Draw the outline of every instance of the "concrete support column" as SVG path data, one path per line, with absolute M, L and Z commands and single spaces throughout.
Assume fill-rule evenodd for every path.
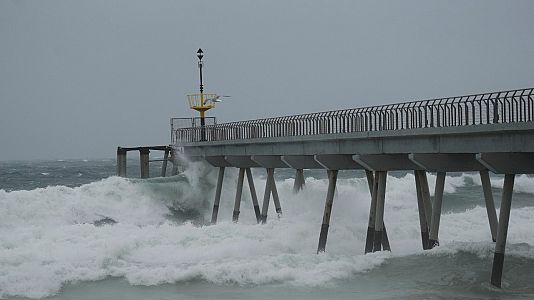
M 251 195 L 253 205 L 255 214 L 257 220 L 257 224 L 261 222 L 261 214 L 260 210 L 256 191 L 252 175 L 251 170 L 250 168 L 246 168 L 246 174 L 249 187 Z
M 139 147 L 140 159 L 141 178 L 149 178 L 149 155 L 150 151 L 148 147 L 141 147 L 140 149 Z
M 425 250 L 429 249 L 428 244 L 429 246 L 429 235 L 427 219 L 425 215 L 424 202 L 422 192 L 421 176 L 419 174 L 420 171 L 414 171 L 416 187 L 417 200 L 419 216 L 421 234 L 422 242 L 423 249 Z
M 432 208 L 431 226 L 430 230 L 429 241 L 429 247 L 432 248 L 439 245 L 439 241 L 438 236 L 440 222 L 442 203 L 446 173 L 444 172 L 438 172 L 436 179 L 435 191 L 434 202 Z
M 118 146 L 117 151 L 117 175 L 121 177 L 127 177 L 127 151 L 124 149 Z
M 273 170 L 271 182 L 271 190 L 276 211 L 278 219 L 279 218 L 280 218 L 282 214 L 282 211 L 280 203 L 279 196 L 277 190 L 276 183 L 274 177 L 274 170 Z
M 427 176 L 427 172 L 425 171 L 419 171 L 420 176 L 421 180 L 421 188 L 422 196 L 424 207 L 426 220 L 428 225 L 428 228 L 430 228 L 432 212 L 432 204 L 430 199 L 430 195 Z
M 271 192 L 272 190 L 272 186 L 274 178 L 275 177 L 270 175 L 273 174 L 274 176 L 274 169 L 270 168 L 267 168 L 267 173 L 266 184 L 264 192 L 261 221 L 264 225 L 266 223 L 269 205 Z
M 216 225 L 218 213 L 219 207 L 222 188 L 223 182 L 224 177 L 225 167 L 219 167 L 218 178 L 216 188 L 215 198 L 213 207 L 211 223 Z
M 338 171 L 336 170 L 328 170 L 328 176 L 329 182 L 324 211 L 322 224 L 320 234 L 318 248 L 317 253 L 325 251 L 328 232 L 331 213 L 335 191 Z
M 296 169 L 295 179 L 294 183 L 293 190 L 294 193 L 298 193 L 301 189 L 302 190 L 305 184 L 305 181 L 303 173 L 303 169 Z
M 497 235 L 491 278 L 491 284 L 497 287 L 501 288 L 501 283 L 504 259 L 505 250 L 511 205 L 512 199 L 513 187 L 515 178 L 515 174 L 505 174 L 499 220 Z
M 491 234 L 493 242 L 497 241 L 496 240 L 497 234 L 497 229 L 498 223 L 495 206 L 492 191 L 489 173 L 487 170 L 480 171 L 480 176 L 482 184 L 484 195 L 485 202 Z
M 374 235 L 375 229 L 376 205 L 376 198 L 378 187 L 378 182 L 375 178 L 372 171 L 365 170 L 371 197 L 371 202 L 368 222 L 368 226 L 366 238 L 365 253 L 373 252 Z M 382 225 L 383 230 L 382 233 L 382 248 L 386 250 L 390 251 L 390 246 L 386 228 L 384 222 Z
M 370 213 L 369 211 L 368 225 L 367 234 L 366 238 L 365 253 L 373 252 L 373 245 L 375 228 L 376 206 L 376 201 L 378 186 L 378 180 L 375 180 L 375 176 L 374 176 L 372 171 L 366 170 L 367 181 L 369 186 L 371 196 Z
M 240 168 L 239 171 L 237 186 L 235 200 L 234 205 L 233 216 L 232 218 L 233 222 L 237 222 L 239 217 L 240 211 L 240 207 L 244 180 L 245 168 Z
M 387 171 L 375 171 L 375 179 L 378 183 L 376 200 L 376 207 L 375 228 L 374 235 L 373 252 L 381 251 L 382 242 L 383 226 L 384 222 L 383 221 L 385 202 L 385 195 L 386 185 Z M 383 250 L 391 250 L 385 248 Z
M 161 173 L 161 177 L 166 177 L 167 170 L 167 166 L 169 157 L 169 149 L 166 149 L 164 153 L 164 157 L 163 159 Z
M 172 150 L 171 149 L 170 155 L 170 159 L 173 165 L 172 168 L 171 175 L 174 176 L 178 174 L 178 161 L 176 155 L 176 151 Z

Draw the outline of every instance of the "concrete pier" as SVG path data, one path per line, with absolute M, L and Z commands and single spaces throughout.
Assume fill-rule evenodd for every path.
M 274 169 L 268 167 L 267 171 L 266 186 L 265 186 L 262 210 L 261 222 L 265 224 L 267 220 L 268 211 L 270 199 L 270 196 L 272 192 L 272 187 L 274 179 Z
M 127 152 L 134 151 L 138 151 L 140 155 L 140 172 L 141 178 L 150 178 L 149 167 L 150 162 L 162 162 L 162 166 L 161 175 L 163 178 L 166 174 L 167 164 L 170 156 L 173 163 L 173 169 L 177 168 L 177 161 L 175 152 L 171 146 L 146 146 L 142 147 L 117 147 L 117 175 L 123 177 L 127 177 L 126 173 L 127 161 Z M 164 159 L 159 159 L 149 160 L 150 151 L 165 151 Z
M 276 184 L 274 177 L 274 168 L 267 168 L 267 177 L 262 209 L 262 214 L 261 219 L 262 223 L 266 223 L 269 205 L 270 197 L 272 194 L 277 216 L 280 217 L 282 212 L 279 196 L 277 191 Z
M 118 147 L 117 150 L 117 175 L 121 177 L 127 177 L 127 152 L 124 148 Z
M 507 199 L 511 199 L 513 175 L 506 175 L 500 223 L 497 221 L 489 179 L 488 170 L 496 174 L 534 174 L 534 88 L 524 89 L 410 102 L 386 105 L 218 124 L 211 127 L 186 126 L 182 128 L 172 128 L 172 139 L 188 158 L 206 161 L 215 167 L 256 168 L 266 168 L 268 173 L 261 216 L 262 222 L 266 221 L 271 193 L 278 212 L 279 203 L 272 173 L 275 168 L 290 168 L 296 170 L 294 190 L 301 189 L 301 169 L 328 169 L 329 185 L 318 248 L 318 252 L 324 251 L 326 242 L 338 170 L 366 170 L 371 193 L 371 203 L 365 252 L 390 249 L 383 218 L 387 171 L 414 171 L 419 219 L 423 249 L 428 249 L 439 244 L 439 229 L 445 176 L 445 172 L 480 172 L 492 238 L 497 241 L 493 268 L 492 283 L 500 285 L 506 237 L 502 236 L 506 229 L 503 214 L 509 214 Z M 426 172 L 437 172 L 435 197 L 431 203 Z M 206 132 L 205 138 L 200 139 L 202 130 Z
M 140 157 L 140 168 L 141 178 L 148 178 L 150 177 L 149 172 L 149 155 L 150 151 L 148 147 L 142 147 L 139 149 Z
M 327 170 L 329 183 L 328 187 L 324 211 L 319 240 L 318 246 L 317 253 L 325 251 L 330 219 L 333 202 L 337 180 L 337 176 L 338 172 L 337 170 Z
M 293 190 L 294 193 L 298 193 L 301 189 L 302 190 L 305 184 L 305 180 L 303 172 L 303 169 L 296 169 L 295 175 L 295 179 L 294 183 Z
M 277 214 L 277 217 L 280 218 L 282 214 L 282 210 L 278 193 L 275 180 L 274 177 L 274 170 L 273 172 L 271 182 L 271 192 L 273 197 L 273 201 L 275 206 L 275 210 Z
M 438 233 L 439 229 L 441 213 L 442 206 L 442 202 L 444 190 L 444 185 L 446 176 L 446 172 L 438 172 L 436 177 L 436 181 L 434 197 L 434 202 L 432 206 L 431 226 L 430 230 L 429 239 L 429 247 L 432 248 L 439 245 Z
M 372 171 L 366 170 L 367 181 L 369 186 L 371 196 L 370 213 L 369 211 L 368 225 L 367 234 L 366 238 L 365 253 L 373 252 L 374 235 L 375 229 L 376 207 L 376 201 L 378 186 L 378 180 L 375 180 L 375 177 Z
M 416 191 L 418 208 L 420 225 L 421 236 L 422 242 L 422 246 L 424 250 L 430 249 L 429 244 L 429 228 L 426 215 L 425 214 L 424 202 L 423 197 L 421 177 L 419 174 L 419 171 L 414 171 L 415 175 Z
M 492 191 L 489 173 L 487 170 L 482 170 L 479 172 L 483 189 L 485 204 L 487 212 L 490 229 L 491 234 L 493 242 L 496 242 L 498 222 L 496 212 Z
M 376 171 L 375 180 L 379 183 L 377 184 L 376 209 L 375 226 L 373 248 L 373 252 L 381 251 L 382 241 L 383 241 L 382 236 L 383 232 L 385 200 L 386 181 L 387 177 L 387 171 Z M 389 249 L 383 249 L 386 250 L 391 250 Z
M 234 204 L 234 208 L 232 220 L 236 223 L 238 220 L 240 212 L 240 207 L 242 194 L 245 171 L 245 168 L 240 168 L 239 171 L 237 186 L 235 200 Z
M 253 179 L 252 173 L 250 168 L 246 168 L 246 174 L 252 200 L 254 210 L 257 221 L 257 223 L 261 223 L 261 214 L 260 210 L 256 191 Z
M 225 167 L 219 167 L 217 184 L 216 187 L 215 198 L 213 207 L 211 223 L 216 225 L 217 220 L 220 201 L 223 182 L 225 170 Z
M 499 220 L 497 236 L 491 278 L 491 284 L 500 288 L 504 262 L 504 257 L 509 221 L 511 206 L 513 189 L 515 174 L 505 174 L 505 175 Z
M 162 164 L 161 173 L 161 177 L 166 177 L 168 161 L 169 159 L 169 154 L 170 150 L 168 149 L 167 148 L 164 152 L 164 156 Z
M 368 253 L 373 252 L 374 242 L 375 227 L 376 209 L 376 198 L 378 187 L 378 180 L 375 180 L 375 176 L 372 171 L 365 170 L 370 193 L 371 197 L 370 212 L 369 211 L 368 225 L 365 248 L 364 253 Z M 391 251 L 390 245 L 385 224 L 383 221 L 382 228 L 382 248 L 385 250 Z

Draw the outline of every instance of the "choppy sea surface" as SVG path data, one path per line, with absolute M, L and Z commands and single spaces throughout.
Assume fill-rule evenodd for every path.
M 114 159 L 93 160 L 21 161 L 0 162 L 0 299 L 347 299 L 534 299 L 534 178 L 524 175 L 516 177 L 503 277 L 503 289 L 496 289 L 489 285 L 494 246 L 490 233 L 480 180 L 477 173 L 447 174 L 440 232 L 440 246 L 430 251 L 422 251 L 413 173 L 397 172 L 387 175 L 385 219 L 392 251 L 363 255 L 370 200 L 365 174 L 360 171 L 340 171 L 325 254 L 316 254 L 327 186 L 325 171 L 305 170 L 306 188 L 298 194 L 292 193 L 293 179 L 290 170 L 276 170 L 276 181 L 283 211 L 282 217 L 278 219 L 271 204 L 267 225 L 257 225 L 247 185 L 245 184 L 239 224 L 231 223 L 237 177 L 235 170 L 227 170 L 223 190 L 218 224 L 209 226 L 217 171 L 198 162 L 179 175 L 162 178 L 141 179 L 116 177 Z M 265 170 L 257 169 L 253 173 L 260 202 L 265 182 Z M 493 194 L 499 208 L 503 177 L 492 175 Z M 129 176 L 139 176 L 137 160 L 128 160 Z M 435 174 L 429 174 L 430 191 L 434 188 Z M 159 174 L 158 166 L 154 164 L 151 174 Z

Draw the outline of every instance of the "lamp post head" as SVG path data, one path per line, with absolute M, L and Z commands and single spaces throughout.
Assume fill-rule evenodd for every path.
M 201 48 L 199 48 L 197 52 L 197 56 L 199 60 L 202 60 L 203 56 L 203 52 Z

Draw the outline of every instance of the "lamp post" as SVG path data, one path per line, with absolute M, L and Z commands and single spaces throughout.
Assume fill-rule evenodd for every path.
M 203 50 L 199 48 L 197 51 L 198 65 L 199 69 L 200 89 L 200 93 L 188 95 L 189 104 L 191 109 L 198 111 L 200 115 L 200 141 L 206 141 L 206 121 L 205 112 L 215 107 L 215 103 L 221 101 L 219 97 L 230 97 L 228 96 L 221 96 L 214 94 L 207 93 L 207 94 L 204 93 L 203 76 L 203 56 L 204 58 Z M 196 121 L 193 125 L 196 126 Z
M 202 60 L 203 56 L 203 52 L 201 48 L 199 48 L 197 52 L 197 58 L 199 59 L 198 64 L 199 69 L 200 89 L 200 103 L 199 107 L 201 131 L 201 140 L 204 141 L 205 139 L 205 110 L 204 103 L 203 82 L 203 78 L 202 74 L 203 62 Z

